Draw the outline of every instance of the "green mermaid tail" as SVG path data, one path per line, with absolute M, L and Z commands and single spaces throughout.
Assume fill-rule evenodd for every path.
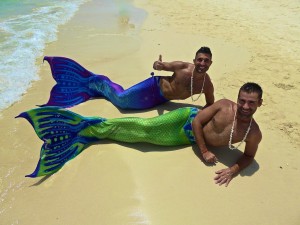
M 85 118 L 79 115 L 66 110 L 61 109 L 57 107 L 43 107 L 45 108 L 35 109 L 22 113 L 18 117 L 22 117 L 26 119 L 30 122 L 39 138 L 44 141 L 44 143 L 41 148 L 40 159 L 34 172 L 26 177 L 34 177 L 52 174 L 58 171 L 65 163 L 79 154 L 86 148 L 88 144 L 92 143 L 98 140 L 96 137 L 86 136 L 83 132 L 85 128 L 95 123 L 101 122 L 105 119 L 99 118 Z
M 198 111 L 198 108 L 181 108 L 157 117 L 149 118 L 141 118 L 133 117 L 110 119 L 106 119 L 99 117 L 84 117 L 62 108 L 49 106 L 51 107 L 36 108 L 20 114 L 18 117 L 22 117 L 26 119 L 30 122 L 39 138 L 44 141 L 41 150 L 40 158 L 37 166 L 34 172 L 26 177 L 34 177 L 52 174 L 56 172 L 68 161 L 72 159 L 82 152 L 87 146 L 97 141 L 104 139 L 109 139 L 118 141 L 131 143 L 144 142 L 160 145 L 167 146 L 184 145 L 194 143 L 194 137 L 192 132 L 191 123 Z
M 144 118 L 132 117 L 122 118 L 108 119 L 100 123 L 87 128 L 88 133 L 92 133 L 99 139 L 109 139 L 122 142 L 133 143 L 144 142 L 162 146 L 174 146 L 190 144 L 194 140 L 191 129 L 191 121 L 199 110 L 195 108 L 181 108 L 171 112 L 151 118 Z

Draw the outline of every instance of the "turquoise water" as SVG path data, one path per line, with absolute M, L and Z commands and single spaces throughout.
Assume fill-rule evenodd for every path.
M 38 79 L 38 72 L 39 68 L 36 64 L 36 58 L 42 56 L 46 43 L 55 41 L 59 25 L 66 23 L 75 13 L 81 4 L 85 2 L 86 0 L 1 0 L 0 3 L 0 111 L 8 107 L 12 104 L 20 99 L 22 95 L 30 87 L 31 82 Z
M 80 5 L 90 0 L 0 0 L 0 112 L 20 99 L 30 86 L 32 82 L 39 79 L 38 74 L 40 64 L 36 63 L 37 58 L 42 56 L 46 44 L 55 41 L 57 37 L 58 26 L 67 22 L 75 13 L 78 9 Z M 110 34 L 120 30 L 120 22 L 127 26 L 129 22 L 135 24 L 136 31 L 140 27 L 146 16 L 146 12 L 133 6 L 131 0 L 97 0 L 98 7 L 92 10 L 99 14 L 99 18 L 98 28 L 102 30 L 104 34 Z M 86 22 L 88 27 L 88 18 L 82 18 L 82 24 Z M 130 16 L 130 21 L 127 20 Z

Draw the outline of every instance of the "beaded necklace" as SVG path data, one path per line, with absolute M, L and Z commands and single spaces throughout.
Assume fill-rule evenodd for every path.
M 229 149 L 234 150 L 234 149 L 238 149 L 240 146 L 245 140 L 246 139 L 251 127 L 253 117 L 252 119 L 252 116 L 249 124 L 249 125 L 245 134 L 245 135 L 242 140 L 237 147 L 233 147 L 235 146 L 232 147 L 232 139 L 233 135 L 235 122 L 236 118 L 236 114 L 237 110 L 236 109 L 234 116 L 234 118 L 231 130 L 230 137 L 228 145 Z
M 191 78 L 191 98 L 193 102 L 197 101 L 199 99 L 203 92 L 205 81 L 206 74 L 205 72 L 203 83 L 202 88 L 200 93 L 196 99 L 193 99 L 193 77 L 195 69 L 195 67 L 194 67 Z

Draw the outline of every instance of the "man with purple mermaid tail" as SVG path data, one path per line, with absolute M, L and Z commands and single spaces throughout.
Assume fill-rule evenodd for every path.
M 209 47 L 201 47 L 196 53 L 194 63 L 182 62 L 183 61 L 163 62 L 160 54 L 158 61 L 154 61 L 153 68 L 156 70 L 163 70 L 173 72 L 173 76 L 153 76 L 125 90 L 122 86 L 113 82 L 107 77 L 103 75 L 97 75 L 87 70 L 76 62 L 70 59 L 62 57 L 46 57 L 44 58 L 50 65 L 53 77 L 57 83 L 51 91 L 49 102 L 42 106 L 50 106 L 71 107 L 93 98 L 101 97 L 105 98 L 121 109 L 133 109 L 138 110 L 151 108 L 171 100 L 182 100 L 191 97 L 194 102 L 193 95 L 198 94 L 198 99 L 202 93 L 205 95 L 206 103 L 205 107 L 214 103 L 214 87 L 208 74 L 206 73 L 212 63 L 212 55 Z

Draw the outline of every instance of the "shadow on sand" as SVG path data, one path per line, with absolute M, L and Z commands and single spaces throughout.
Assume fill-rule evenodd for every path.
M 155 152 L 176 151 L 188 146 L 189 145 L 175 146 L 159 146 L 147 143 L 125 143 L 117 142 L 109 140 L 103 140 L 96 143 L 98 145 L 104 146 L 108 144 L 114 143 L 125 147 L 145 153 L 150 152 Z M 227 167 L 234 165 L 239 158 L 243 155 L 243 152 L 237 149 L 231 150 L 227 147 L 207 147 L 211 152 L 215 154 L 219 162 L 223 164 Z M 255 172 L 259 170 L 259 165 L 255 159 L 249 166 L 239 173 L 242 176 L 252 176 Z M 192 148 L 196 156 L 207 166 L 213 166 L 216 164 L 207 163 L 204 161 L 197 146 L 193 144 Z M 48 175 L 42 178 L 31 186 L 38 186 L 44 182 L 54 174 Z

